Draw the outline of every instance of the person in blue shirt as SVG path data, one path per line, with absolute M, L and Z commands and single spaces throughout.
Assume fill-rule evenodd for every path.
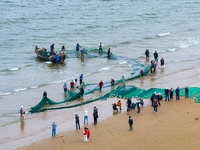
M 56 136 L 56 128 L 57 126 L 55 122 L 53 122 L 52 127 L 52 136 Z
M 175 91 L 176 93 L 176 100 L 180 100 L 179 94 L 180 90 L 178 86 Z
M 79 76 L 80 84 L 81 86 L 83 79 L 83 74 L 81 74 L 80 78 Z

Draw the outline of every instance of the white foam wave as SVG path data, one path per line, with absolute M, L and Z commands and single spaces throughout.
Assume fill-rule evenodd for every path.
M 111 68 L 109 67 L 104 67 L 106 68 L 101 68 L 99 71 L 109 70 Z
M 123 60 L 121 60 L 120 59 L 119 64 L 126 64 L 127 62 Z
M 0 96 L 3 96 L 11 94 L 11 92 L 7 92 L 9 93 L 4 93 L 0 94 Z
M 181 48 L 186 48 L 190 46 L 199 44 L 199 41 L 198 43 L 197 39 L 188 38 L 178 43 L 178 47 Z
M 16 71 L 20 69 L 19 67 L 17 68 L 9 68 L 10 71 Z
M 55 82 L 50 82 L 54 84 L 55 84 L 63 82 L 61 81 L 53 81 Z
M 27 88 L 23 88 L 19 89 L 15 89 L 14 91 L 17 92 L 27 90 Z
M 34 86 L 29 88 L 34 89 L 35 89 L 39 87 L 40 86 Z
M 159 33 L 158 36 L 161 37 L 165 36 L 170 34 L 170 32 L 165 32 L 167 33 Z
M 170 48 L 172 49 L 167 49 L 167 51 L 174 51 L 178 48 Z

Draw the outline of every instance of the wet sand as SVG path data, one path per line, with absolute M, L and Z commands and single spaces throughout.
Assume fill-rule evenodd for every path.
M 98 124 L 94 125 L 90 124 L 89 126 L 91 133 L 91 137 L 89 143 L 84 143 L 82 134 L 83 130 L 83 125 L 81 130 L 76 130 L 60 133 L 55 137 L 50 137 L 41 141 L 35 142 L 30 145 L 19 148 L 16 150 L 33 150 L 38 149 L 47 150 L 82 149 L 86 150 L 91 149 L 105 149 L 109 150 L 114 149 L 131 149 L 146 150 L 153 149 L 158 150 L 179 149 L 183 150 L 192 149 L 199 149 L 200 145 L 199 140 L 200 136 L 199 125 L 200 114 L 199 112 L 200 106 L 198 103 L 194 103 L 192 99 L 186 99 L 181 97 L 181 100 L 179 101 L 174 100 L 169 102 L 162 101 L 161 104 L 162 104 L 158 109 L 158 113 L 154 113 L 153 108 L 150 106 L 142 107 L 140 116 L 135 114 L 137 113 L 133 110 L 130 112 L 124 112 L 125 107 L 123 102 L 123 112 L 121 113 L 119 112 L 110 117 L 103 121 L 98 122 Z M 134 121 L 134 127 L 132 131 L 129 131 L 128 122 L 128 116 L 131 115 Z M 99 113 L 101 118 L 101 109 L 99 109 L 100 113 Z M 59 131 L 60 127 L 58 126 L 57 130 Z

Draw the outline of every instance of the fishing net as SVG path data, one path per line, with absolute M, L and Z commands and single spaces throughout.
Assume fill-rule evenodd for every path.
M 151 95 L 156 92 L 156 93 L 160 93 L 164 96 L 164 89 L 157 88 L 143 89 L 133 86 L 118 86 L 117 88 L 109 92 L 104 95 L 94 99 L 85 101 L 80 103 L 67 106 L 60 106 L 57 104 L 61 104 L 69 102 L 74 100 L 80 97 L 80 90 L 72 91 L 68 90 L 66 97 L 64 100 L 57 102 L 52 100 L 47 97 L 44 97 L 36 106 L 32 107 L 31 108 L 30 113 L 40 112 L 48 110 L 60 109 L 76 107 L 80 106 L 100 100 L 107 100 L 107 98 L 111 97 L 115 97 L 124 98 L 124 99 L 137 97 L 139 98 L 150 99 Z M 150 70 L 150 66 L 145 66 L 137 62 L 136 60 L 122 56 L 118 56 L 113 54 L 112 53 L 109 59 L 116 60 L 123 60 L 127 62 L 131 69 L 131 72 L 129 77 L 123 79 L 123 78 L 116 80 L 115 81 L 115 85 L 118 85 L 126 81 L 132 80 L 141 77 L 139 73 L 141 69 L 144 71 L 144 75 L 148 74 Z M 82 86 L 84 89 L 84 95 L 87 95 L 99 90 L 99 88 L 98 83 L 94 83 L 88 84 L 83 83 Z M 200 88 L 196 87 L 190 87 L 189 90 L 189 96 L 193 98 L 194 98 L 195 102 L 200 102 Z M 107 53 L 103 51 L 100 55 L 97 49 L 91 49 L 87 51 L 91 51 L 89 52 L 91 53 L 84 55 L 91 58 L 94 57 L 99 57 L 99 55 L 104 56 L 102 57 L 107 57 Z M 78 57 L 77 52 L 69 52 L 67 53 L 68 57 Z M 111 82 L 104 82 L 104 84 L 103 88 L 107 88 L 111 86 Z M 184 96 L 185 92 L 184 88 L 180 88 L 180 96 Z M 51 106 L 56 106 L 54 107 L 49 107 Z

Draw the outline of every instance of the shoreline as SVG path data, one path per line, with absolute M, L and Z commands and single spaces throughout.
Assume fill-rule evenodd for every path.
M 161 100 L 161 105 L 158 109 L 158 113 L 155 114 L 152 107 L 150 106 L 143 107 L 141 110 L 141 115 L 136 115 L 135 111 L 118 113 L 109 117 L 106 119 L 99 121 L 97 125 L 92 125 L 91 122 L 89 126 L 91 134 L 90 142 L 86 143 L 83 142 L 83 135 L 82 137 L 83 126 L 81 126 L 81 130 L 77 130 L 65 131 L 58 133 L 56 137 L 49 137 L 37 142 L 35 142 L 29 145 L 18 148 L 15 150 L 22 150 L 43 149 L 47 149 L 51 150 L 56 149 L 60 150 L 63 149 L 75 149 L 79 148 L 86 149 L 102 149 L 102 146 L 107 149 L 132 148 L 145 150 L 154 149 L 180 149 L 185 150 L 189 148 L 196 149 L 200 146 L 198 140 L 194 140 L 200 137 L 198 129 L 198 118 L 200 117 L 198 111 L 200 107 L 198 104 L 193 102 L 193 99 L 189 98 L 188 99 L 181 97 L 181 101 L 174 100 L 167 102 Z M 128 121 L 128 116 L 131 115 L 134 121 L 133 130 L 129 132 Z M 126 107 L 122 103 L 123 111 Z M 101 109 L 99 109 L 100 113 L 101 117 Z M 60 130 L 58 126 L 56 130 Z M 75 129 L 75 123 L 73 123 L 74 127 Z

